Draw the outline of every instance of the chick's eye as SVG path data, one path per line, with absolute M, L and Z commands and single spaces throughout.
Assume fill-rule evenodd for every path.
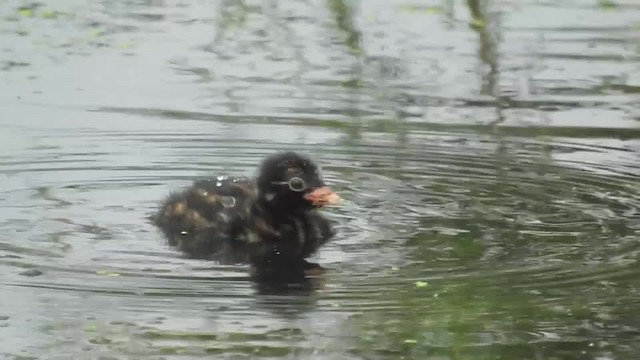
M 302 191 L 306 189 L 306 183 L 301 178 L 297 177 L 294 177 L 289 180 L 289 188 L 293 191 L 298 192 Z

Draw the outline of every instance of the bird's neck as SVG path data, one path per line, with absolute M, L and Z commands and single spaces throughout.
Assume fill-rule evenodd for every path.
M 264 200 L 257 200 L 250 209 L 251 216 L 258 216 L 264 218 L 268 222 L 274 225 L 291 219 L 306 217 L 307 211 L 293 211 L 285 205 L 281 206 Z

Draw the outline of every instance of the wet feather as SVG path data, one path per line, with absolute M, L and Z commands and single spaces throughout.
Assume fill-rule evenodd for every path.
M 328 192 L 314 163 L 306 157 L 291 152 L 276 154 L 266 159 L 261 166 L 258 177 L 254 180 L 248 178 L 218 177 L 199 180 L 183 191 L 170 194 L 162 204 L 155 217 L 155 222 L 168 240 L 169 244 L 176 247 L 190 257 L 216 260 L 224 264 L 249 262 L 252 266 L 252 274 L 258 278 L 299 277 L 311 266 L 304 259 L 312 255 L 334 235 L 331 225 L 317 210 L 317 206 L 305 197 L 310 191 L 321 188 Z M 306 186 L 304 191 L 286 186 L 293 177 Z

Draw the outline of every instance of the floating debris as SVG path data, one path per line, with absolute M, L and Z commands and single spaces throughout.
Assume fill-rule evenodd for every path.
M 120 49 L 130 49 L 132 46 L 132 44 L 127 42 L 124 42 L 116 44 L 116 47 Z
M 58 16 L 57 12 L 51 9 L 44 9 L 42 13 L 42 17 L 46 19 L 54 19 L 58 17 Z
M 24 17 L 33 17 L 34 15 L 33 9 L 29 8 L 21 8 L 17 10 L 19 14 Z
M 615 9 L 617 6 L 616 2 L 615 2 L 611 0 L 598 0 L 598 6 L 602 9 L 608 10 L 613 9 Z
M 122 274 L 116 272 L 112 272 L 104 270 L 100 270 L 96 272 L 96 274 L 104 276 L 114 277 L 118 277 Z
M 29 269 L 18 274 L 23 276 L 32 277 L 39 276 L 44 274 L 41 270 L 35 269 Z

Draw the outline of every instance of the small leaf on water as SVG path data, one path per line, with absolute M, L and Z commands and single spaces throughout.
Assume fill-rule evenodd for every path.
M 417 342 L 417 340 L 413 339 L 406 339 L 405 338 L 404 343 L 409 344 L 416 344 Z
M 96 337 L 88 340 L 90 343 L 98 345 L 105 345 L 110 344 L 112 343 L 112 339 L 102 336 L 98 337 Z
M 401 10 L 408 13 L 418 13 L 437 14 L 441 13 L 443 10 L 441 6 L 425 6 L 407 5 L 409 6 L 405 6 L 401 7 Z
M 482 19 L 478 18 L 474 18 L 471 22 L 471 26 L 477 28 L 482 28 L 486 27 L 486 22 Z
M 97 330 L 97 329 L 96 325 L 93 324 L 91 325 L 86 326 L 84 330 L 86 331 L 84 332 L 96 332 Z
M 103 270 L 100 270 L 95 273 L 103 276 L 116 277 L 120 276 L 120 273 L 107 271 Z
M 426 7 L 425 11 L 430 14 L 438 14 L 442 12 L 442 8 L 438 6 L 430 6 Z
M 45 9 L 42 14 L 43 18 L 48 19 L 52 19 L 57 17 L 57 15 L 55 11 L 50 9 Z
M 423 288 L 428 286 L 428 283 L 424 281 L 417 281 L 415 284 L 416 287 L 419 288 Z
M 33 14 L 33 10 L 28 8 L 22 8 L 18 10 L 18 13 L 22 16 L 27 17 L 31 17 L 35 14 Z
M 617 4 L 612 0 L 598 0 L 598 6 L 603 9 L 612 9 L 617 7 Z

